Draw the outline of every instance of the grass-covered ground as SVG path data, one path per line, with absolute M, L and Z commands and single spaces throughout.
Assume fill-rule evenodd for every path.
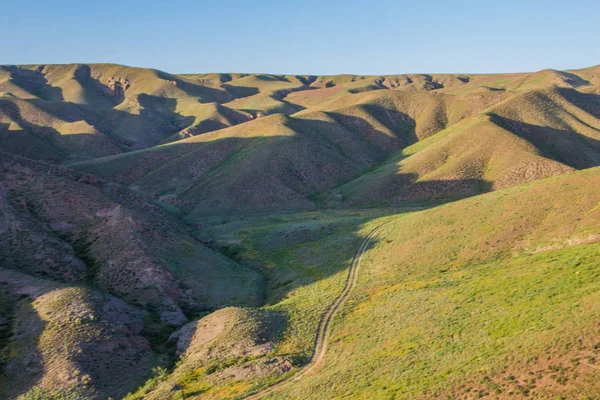
M 294 367 L 278 375 L 216 381 L 215 377 L 248 363 L 248 358 L 231 359 L 226 363 L 192 369 L 169 385 L 177 385 L 176 395 L 213 399 L 237 399 L 292 375 L 310 358 L 319 318 L 343 286 L 351 258 L 368 231 L 386 222 L 364 257 L 356 287 L 334 321 L 324 365 L 266 398 L 355 398 L 359 399 L 434 398 L 593 398 L 597 387 L 600 334 L 597 321 L 600 316 L 600 249 L 598 227 L 600 217 L 599 170 L 593 169 L 430 208 L 349 210 L 193 219 L 198 231 L 232 258 L 260 272 L 267 280 L 264 312 L 284 317 L 285 325 L 277 334 L 270 357 L 286 357 Z
M 362 240 L 375 225 L 371 222 L 378 217 L 394 212 L 410 212 L 412 208 L 402 209 L 379 209 L 359 211 L 329 211 L 234 218 L 228 221 L 204 220 L 205 224 L 216 224 L 212 227 L 203 227 L 202 231 L 216 239 L 218 245 L 233 258 L 260 271 L 267 278 L 266 309 L 282 312 L 286 315 L 289 325 L 279 345 L 279 352 L 287 354 L 293 354 L 303 360 L 310 356 L 319 318 L 323 311 L 339 293 L 343 285 L 350 262 Z
M 356 289 L 334 327 L 325 365 L 311 376 L 294 383 L 271 398 L 368 398 L 372 399 L 413 398 L 522 398 L 528 395 L 537 398 L 595 398 L 599 372 L 596 360 L 600 354 L 598 320 L 600 313 L 600 246 L 597 226 L 600 216 L 600 200 L 596 188 L 600 180 L 598 170 L 594 169 L 449 204 L 432 209 L 393 218 L 378 235 L 379 241 L 366 253 Z
M 147 323 L 139 335 L 167 362 L 131 398 L 238 398 L 293 374 L 309 359 L 320 316 L 342 289 L 352 257 L 368 232 L 389 220 L 366 254 L 355 291 L 334 321 L 326 365 L 273 397 L 304 398 L 353 398 L 594 397 L 598 345 L 596 295 L 598 239 L 598 171 L 592 170 L 532 184 L 526 183 L 600 165 L 600 69 L 490 75 L 291 76 L 256 74 L 171 75 L 160 71 L 109 65 L 74 65 L 0 66 L 0 146 L 5 152 L 72 167 L 98 176 L 52 180 L 48 164 L 31 164 L 14 173 L 15 159 L 5 162 L 4 218 L 0 224 L 0 253 L 5 252 L 4 267 L 52 279 L 85 285 L 118 296 L 139 308 Z M 10 363 L 13 340 L 15 310 L 0 307 L 3 355 L 1 362 Z M 34 398 L 65 389 L 66 379 L 57 378 L 31 390 Z M 406 206 L 419 201 L 450 201 L 492 191 L 496 193 L 427 209 Z M 137 195 L 109 182 L 117 182 L 150 197 L 173 213 L 174 221 Z M 186 319 L 191 319 L 193 340 L 167 339 Z M 206 242 L 196 241 L 175 218 L 186 219 Z M 311 211 L 327 207 L 383 207 L 364 210 Z M 145 380 L 152 362 L 131 386 Z M 169 329 L 157 321 L 175 322 Z M 55 265 L 69 265 L 65 274 Z
M 328 211 L 301 213 L 286 213 L 240 217 L 216 217 L 189 220 L 207 240 L 215 240 L 214 244 L 231 257 L 261 273 L 267 280 L 265 303 L 261 311 L 277 317 L 276 332 L 272 340 L 274 347 L 268 355 L 271 359 L 284 359 L 292 362 L 292 367 L 288 372 L 265 377 L 251 377 L 239 380 L 217 380 L 214 376 L 220 376 L 233 368 L 242 367 L 260 359 L 256 357 L 231 357 L 224 361 L 205 361 L 193 364 L 185 357 L 175 366 L 173 374 L 156 376 L 129 399 L 160 398 L 164 396 L 198 396 L 211 399 L 238 398 L 261 387 L 267 387 L 294 373 L 310 358 L 319 321 L 324 311 L 343 288 L 351 260 L 362 240 L 374 226 L 371 221 L 389 214 L 409 212 L 423 208 L 417 206 L 403 209 L 382 209 L 347 211 Z M 213 347 L 228 340 L 225 336 L 212 342 Z M 179 389 L 171 393 L 163 390 L 176 384 Z

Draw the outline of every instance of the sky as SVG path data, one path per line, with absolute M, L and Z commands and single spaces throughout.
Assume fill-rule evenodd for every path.
M 406 1 L 304 0 L 300 1 L 270 0 L 238 1 L 227 0 L 143 1 L 0 0 L 0 64 L 111 63 L 154 68 L 173 73 L 248 72 L 325 75 L 347 73 L 366 75 L 402 73 L 478 73 L 535 71 L 548 68 L 561 69 L 581 68 L 600 64 L 600 1 L 509 0 L 499 1 Z

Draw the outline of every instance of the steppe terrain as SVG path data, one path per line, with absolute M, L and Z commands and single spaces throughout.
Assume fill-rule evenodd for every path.
M 414 74 L 375 76 L 323 76 L 226 73 L 180 74 L 109 64 L 0 66 L 0 398 L 13 399 L 403 399 L 598 399 L 600 391 L 600 66 L 576 70 L 502 74 Z

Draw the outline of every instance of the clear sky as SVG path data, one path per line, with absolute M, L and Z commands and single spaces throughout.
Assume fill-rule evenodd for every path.
M 174 73 L 195 72 L 255 72 L 305 74 L 368 74 L 458 72 L 468 73 L 533 71 L 548 68 L 562 69 L 579 68 L 600 64 L 600 1 L 509 0 L 484 1 L 435 1 L 273 0 L 235 1 L 230 0 L 142 1 L 135 0 L 107 1 L 69 0 L 0 0 L 0 64 L 49 63 L 93 63 L 108 62 L 159 69 Z

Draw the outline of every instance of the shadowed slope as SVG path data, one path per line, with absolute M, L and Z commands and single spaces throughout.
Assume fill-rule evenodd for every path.
M 336 112 L 343 115 L 362 114 L 361 106 L 371 103 L 387 102 L 381 107 L 410 115 L 418 122 L 422 118 L 436 123 L 423 125 L 422 135 L 417 129 L 417 136 L 421 139 L 514 93 L 555 86 L 571 88 L 593 93 L 597 88 L 597 67 L 574 71 L 546 70 L 534 73 L 486 75 L 415 74 L 379 76 L 306 76 L 255 74 L 201 74 L 173 75 L 161 71 L 108 64 L 70 64 L 54 65 L 0 66 L 0 96 L 43 102 L 45 109 L 52 108 L 52 115 L 66 121 L 87 124 L 88 129 L 77 133 L 86 134 L 85 139 L 75 139 L 75 129 L 69 129 L 69 139 L 53 138 L 53 142 L 69 142 L 69 146 L 52 145 L 59 149 L 55 151 L 41 141 L 35 129 L 25 129 L 26 135 L 20 134 L 20 130 L 4 128 L 4 140 L 11 152 L 53 162 L 61 162 L 107 155 L 107 145 L 117 146 L 119 151 L 140 149 L 220 129 L 274 113 L 292 114 L 306 110 Z M 40 126 L 39 130 L 53 127 L 56 123 L 35 124 L 35 111 L 21 113 L 20 125 Z M 27 153 L 17 147 L 36 149 Z M 452 96 L 429 96 L 444 93 Z M 39 149 L 41 158 L 35 155 Z
M 273 115 L 231 128 L 205 134 L 159 147 L 116 157 L 98 159 L 90 163 L 76 164 L 76 168 L 127 184 L 158 199 L 176 204 L 186 212 L 201 213 L 217 210 L 226 211 L 277 208 L 310 208 L 314 206 L 308 197 L 357 176 L 390 151 L 401 148 L 401 142 L 395 132 L 386 128 L 387 133 L 373 127 L 368 130 L 355 127 L 348 128 L 333 118 L 321 120 L 307 118 L 297 119 L 279 115 Z M 370 126 L 368 122 L 358 117 L 353 117 L 360 125 Z
M 0 153 L 2 180 L 3 211 L 6 215 L 0 230 L 3 236 L 0 251 L 3 255 L 2 266 L 65 282 L 86 282 L 141 306 L 153 306 L 163 322 L 175 325 L 183 323 L 188 315 L 226 305 L 258 305 L 262 300 L 261 277 L 255 272 L 245 268 L 209 249 L 188 233 L 186 227 L 143 197 L 115 184 L 99 181 L 94 177 Z M 38 258 L 37 265 L 26 263 L 31 257 Z
M 3 306 L 2 319 L 10 324 L 8 343 L 2 343 L 4 370 L 1 394 L 11 399 L 25 393 L 27 398 L 72 398 L 99 399 L 122 396 L 142 383 L 157 359 L 148 342 L 140 333 L 144 327 L 141 311 L 116 298 L 83 287 L 73 286 L 68 287 L 0 268 L 0 302 Z
M 488 109 L 482 114 L 476 115 L 402 151 L 401 155 L 381 167 L 334 191 L 328 199 L 331 204 L 341 203 L 350 205 L 433 199 L 448 199 L 472 195 L 491 189 L 499 189 L 570 171 L 600 165 L 600 113 L 598 96 L 579 92 L 572 89 L 551 88 L 521 94 L 510 98 Z
M 177 205 L 184 213 L 201 214 L 216 210 L 223 212 L 262 210 L 273 208 L 313 208 L 312 196 L 321 193 L 358 176 L 379 163 L 390 154 L 429 136 L 487 106 L 501 100 L 504 96 L 494 93 L 472 99 L 443 94 L 379 91 L 346 96 L 290 116 L 275 115 L 257 119 L 244 124 L 142 151 L 75 164 L 75 168 L 126 184 L 159 200 Z
M 123 151 L 115 140 L 99 131 L 88 121 L 88 112 L 73 104 L 49 102 L 38 99 L 23 100 L 10 96 L 0 96 L 0 146 L 3 151 L 47 162 L 69 162 L 117 154 Z

